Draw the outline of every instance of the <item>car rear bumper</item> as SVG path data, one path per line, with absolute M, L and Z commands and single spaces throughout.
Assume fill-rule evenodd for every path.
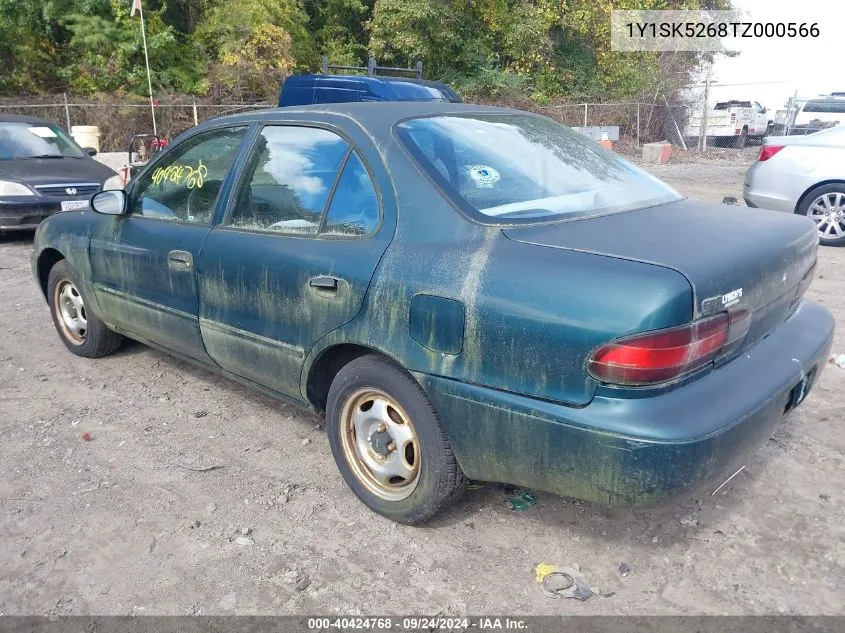
M 788 411 L 798 404 L 824 368 L 833 338 L 834 320 L 824 307 L 805 301 L 787 321 L 736 359 L 683 386 L 656 396 L 637 398 L 614 398 L 597 395 L 587 407 L 573 408 L 429 375 L 416 375 L 436 407 L 464 473 L 472 479 L 510 483 L 577 498 L 609 504 L 645 505 L 725 479 L 746 461 L 750 453 L 772 435 Z
M 749 207 L 766 209 L 783 212 L 792 213 L 794 212 L 796 201 L 779 196 L 775 194 L 763 194 L 752 191 L 750 185 L 745 184 L 743 187 L 743 197 L 745 204 Z
M 34 196 L 30 197 L 19 197 L 15 199 L 5 198 L 0 198 L 0 231 L 4 232 L 34 230 L 46 217 L 62 211 L 61 204 L 63 200 L 59 199 L 48 199 Z M 76 201 L 88 199 L 76 197 L 66 199 Z
M 794 213 L 802 194 L 816 183 L 814 179 L 802 173 L 795 173 L 790 169 L 785 169 L 780 161 L 780 155 L 776 155 L 767 161 L 758 161 L 752 164 L 746 172 L 743 185 L 743 198 L 748 206 L 790 213 Z

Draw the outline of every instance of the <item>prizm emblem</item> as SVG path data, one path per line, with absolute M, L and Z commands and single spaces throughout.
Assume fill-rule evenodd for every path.
M 65 190 L 68 195 L 76 195 L 78 190 L 74 187 L 69 187 L 65 189 Z
M 728 307 L 733 305 L 737 303 L 742 296 L 742 288 L 738 288 L 721 296 L 722 307 Z

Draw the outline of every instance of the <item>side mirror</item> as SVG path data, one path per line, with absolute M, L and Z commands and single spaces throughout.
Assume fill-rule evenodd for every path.
M 106 190 L 95 194 L 91 199 L 91 206 L 93 210 L 99 213 L 107 215 L 122 215 L 125 213 L 127 196 L 125 191 L 121 190 Z
M 765 114 L 767 112 L 767 108 L 763 107 L 761 111 L 761 113 Z
M 92 147 L 85 147 L 87 148 L 83 148 L 83 150 L 88 156 L 92 157 L 97 155 L 98 154 L 98 150 Z

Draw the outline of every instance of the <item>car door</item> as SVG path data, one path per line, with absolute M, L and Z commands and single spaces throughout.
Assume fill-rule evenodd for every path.
M 299 381 L 306 353 L 320 337 L 357 316 L 371 278 L 391 236 L 393 228 L 382 226 L 380 197 L 372 173 L 359 152 L 348 139 L 329 129 L 290 125 L 267 125 L 260 131 L 246 161 L 224 221 L 210 232 L 200 253 L 200 327 L 207 352 L 223 369 L 301 401 Z
M 246 134 L 246 126 L 218 128 L 196 134 L 176 145 L 140 175 L 128 191 L 127 213 L 121 216 L 103 216 L 90 242 L 91 275 L 101 318 L 107 323 L 133 337 L 160 345 L 174 352 L 207 362 L 198 323 L 198 295 L 195 265 L 201 246 L 209 231 L 218 199 L 233 161 Z

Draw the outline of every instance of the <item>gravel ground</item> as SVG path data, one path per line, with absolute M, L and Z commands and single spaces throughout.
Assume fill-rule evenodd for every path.
M 649 512 L 610 509 L 540 493 L 535 507 L 519 513 L 506 506 L 507 493 L 494 483 L 468 492 L 461 502 L 424 528 L 398 526 L 369 512 L 347 489 L 334 465 L 320 419 L 137 344 L 96 362 L 74 357 L 60 344 L 28 266 L 31 236 L 0 240 L 0 281 L 7 297 L 0 304 L 0 512 L 0 614 L 371 614 L 375 613 L 618 614 L 842 614 L 845 601 L 845 493 L 842 486 L 844 435 L 840 413 L 845 371 L 830 364 L 808 400 L 718 495 L 683 499 Z M 731 158 L 672 164 L 652 170 L 686 194 L 717 202 L 727 195 L 740 196 L 743 173 L 756 148 Z M 584 602 L 547 598 L 534 582 L 534 566 L 541 562 L 578 566 L 598 595 Z M 845 315 L 845 284 L 841 275 L 845 249 L 821 249 L 819 274 L 808 295 L 832 309 L 840 323 Z M 841 328 L 833 350 L 845 352 Z M 626 576 L 618 570 L 623 562 L 632 569 Z

